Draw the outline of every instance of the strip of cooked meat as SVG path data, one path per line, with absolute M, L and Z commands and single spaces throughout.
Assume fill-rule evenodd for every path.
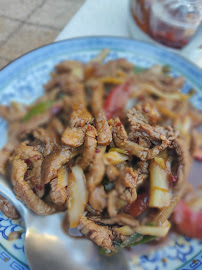
M 170 136 L 168 140 L 165 135 L 162 135 L 160 139 L 163 141 L 160 145 L 157 145 L 150 149 L 144 147 L 134 142 L 128 140 L 128 137 L 124 127 L 119 118 L 115 118 L 117 119 L 111 119 L 110 122 L 111 127 L 112 125 L 113 139 L 114 141 L 116 146 L 123 149 L 128 152 L 128 153 L 136 156 L 142 160 L 143 161 L 148 159 L 152 159 L 156 156 L 162 151 L 166 149 L 169 145 L 170 146 L 175 137 L 176 136 L 171 137 Z
M 76 77 L 74 76 L 66 76 L 65 74 L 60 76 L 64 76 L 64 81 L 65 79 L 64 85 L 62 82 L 62 90 L 67 93 L 72 97 L 72 106 L 76 105 L 80 105 L 81 104 L 85 107 L 87 106 L 86 97 L 85 91 L 83 83 L 78 82 Z M 61 84 L 61 81 L 60 82 Z
M 183 86 L 185 81 L 183 76 L 176 77 L 176 78 L 169 76 L 165 76 L 154 74 L 151 70 L 151 69 L 147 71 L 147 74 L 142 74 L 141 78 L 143 82 L 147 82 L 154 86 L 163 92 L 168 93 L 174 93 L 180 90 Z
M 116 146 L 123 149 L 129 153 L 135 155 L 140 158 L 142 158 L 141 157 L 145 150 L 145 148 L 141 146 L 136 143 L 132 142 L 128 140 L 128 136 L 122 123 L 119 118 L 114 118 L 116 119 L 111 119 L 109 122 L 112 127 L 112 129 L 113 139 Z
M 139 185 L 143 183 L 143 181 L 149 177 L 149 162 L 147 161 L 142 161 L 138 162 L 137 166 L 138 166 L 137 170 L 138 176 L 137 181 L 137 185 Z
M 81 146 L 84 142 L 85 134 L 86 129 L 85 126 L 83 127 L 74 127 L 76 128 L 67 127 L 62 135 L 61 140 L 63 143 L 69 146 L 73 147 L 77 147 Z
M 103 145 L 108 145 L 112 140 L 112 136 L 110 128 L 107 121 L 103 107 L 104 89 L 103 85 L 101 82 L 97 81 L 93 81 L 90 85 L 92 90 L 91 105 L 92 111 L 96 121 L 96 127 L 98 134 L 97 138 L 98 142 L 98 144 Z
M 29 170 L 26 172 L 24 180 L 28 183 L 30 187 L 37 195 L 37 196 L 41 198 L 44 194 L 44 185 L 41 178 L 41 167 L 43 159 L 43 155 L 39 152 L 35 146 L 29 146 L 27 141 L 24 142 L 20 143 L 18 147 L 15 150 L 14 154 L 11 158 L 11 160 L 13 160 L 18 157 L 25 162 L 28 166 Z
M 110 250 L 114 250 L 113 242 L 113 238 L 114 238 L 111 231 L 106 227 L 101 226 L 90 220 L 89 220 L 84 216 L 82 216 L 80 220 L 80 223 L 77 228 L 81 231 L 81 233 L 87 236 L 99 246 L 105 247 L 105 248 Z
M 119 208 L 119 202 L 120 200 L 119 195 L 117 191 L 118 190 L 111 190 L 108 194 L 108 198 L 107 205 L 108 213 L 110 217 L 114 217 L 118 214 Z
M 89 202 L 90 204 L 93 208 L 94 209 L 101 212 L 107 205 L 107 195 L 104 190 L 104 188 L 101 184 L 100 186 L 97 186 L 90 194 L 89 198 Z
M 55 208 L 52 206 L 47 204 L 43 201 L 37 197 L 37 195 L 33 192 L 28 183 L 24 180 L 26 172 L 28 167 L 24 160 L 19 159 L 17 157 L 13 160 L 12 165 L 12 174 L 11 179 L 14 187 L 14 191 L 18 199 L 22 201 L 31 209 L 36 213 L 40 215 L 46 215 L 51 214 L 55 212 Z
M 64 105 L 64 104 L 63 100 L 61 100 L 56 102 L 46 111 L 44 113 L 38 114 L 32 117 L 27 121 L 20 124 L 18 130 L 18 136 L 21 137 L 25 137 L 25 135 L 32 132 L 37 128 L 42 126 L 46 124 L 51 120 L 53 116 L 59 113 L 62 109 Z
M 51 180 L 50 185 L 51 185 L 51 189 L 50 196 L 52 200 L 55 204 L 60 205 L 64 204 L 67 199 L 67 191 L 66 187 L 62 187 L 58 185 L 58 178 L 54 178 L 56 179 Z
M 147 116 L 147 112 L 143 114 L 142 112 L 145 110 L 145 106 L 136 105 L 136 109 L 134 108 L 128 111 L 127 116 L 131 126 L 131 128 L 133 135 L 137 137 L 137 138 L 142 137 L 147 139 L 151 141 L 160 141 L 173 140 L 178 136 L 178 132 L 174 131 L 172 127 L 168 126 L 169 127 L 155 126 L 157 125 L 152 126 L 149 121 L 149 117 Z M 149 109 L 147 110 L 151 113 Z
M 189 145 L 185 144 L 183 139 L 179 137 L 174 140 L 172 145 L 176 151 L 176 152 L 178 155 L 179 162 L 180 162 L 183 168 L 183 174 L 185 179 L 187 179 L 190 169 L 190 168 L 192 164 L 192 158 L 190 154 L 189 147 Z
M 83 127 L 87 124 L 92 124 L 94 120 L 93 116 L 90 113 L 86 108 L 84 105 L 80 104 L 73 106 L 73 111 L 71 115 L 70 122 L 71 127 Z
M 0 212 L 1 210 L 4 214 L 5 215 L 9 218 L 14 219 L 19 219 L 20 217 L 20 216 L 18 212 L 14 206 L 6 199 L 2 196 L 0 194 Z
M 124 213 L 118 213 L 116 216 L 108 218 L 105 218 L 101 216 L 89 216 L 88 218 L 93 221 L 96 222 L 107 225 L 112 225 L 117 224 L 121 226 L 127 225 L 133 227 L 135 227 L 139 225 L 139 221 L 135 219 L 135 218 L 128 214 Z
M 117 180 L 119 176 L 119 170 L 113 165 L 110 165 L 106 166 L 106 174 L 108 178 L 111 182 L 113 182 Z
M 24 105 L 20 105 L 16 103 L 11 103 L 11 106 L 1 105 L 0 106 L 0 116 L 6 120 L 6 121 L 10 122 L 14 122 L 20 120 L 25 116 L 26 112 L 26 106 Z
M 117 242 L 119 241 L 124 242 L 128 237 L 120 233 L 119 228 L 121 228 L 117 226 L 113 226 L 112 229 L 112 233 L 114 237 Z
M 42 163 L 41 172 L 41 177 L 43 181 L 44 184 L 46 184 L 50 182 L 53 179 L 57 177 L 57 172 L 62 165 L 66 163 L 79 153 L 79 149 L 77 148 L 71 148 L 67 146 L 63 145 L 62 146 L 56 147 L 50 154 L 45 157 Z
M 105 167 L 103 157 L 104 151 L 105 153 L 106 147 L 104 146 L 98 146 L 96 151 L 94 157 L 93 161 L 89 167 L 89 170 L 86 177 L 88 190 L 91 192 L 102 182 L 105 171 Z
M 125 167 L 121 172 L 118 181 L 115 182 L 115 187 L 119 195 L 119 198 L 131 204 L 137 199 L 136 184 L 137 186 L 138 173 L 130 167 Z
M 84 170 L 89 166 L 92 161 L 95 154 L 96 149 L 97 145 L 97 139 L 96 141 L 97 131 L 94 126 L 90 126 L 90 125 L 86 127 L 85 142 L 84 140 L 83 150 L 80 157 L 78 161 L 78 163 L 82 168 Z
M 49 129 L 53 129 L 54 130 L 56 134 L 61 135 L 62 135 L 62 134 L 64 131 L 64 127 L 62 123 L 58 118 L 54 117 L 51 121 L 48 126 Z
M 34 129 L 33 135 L 35 138 L 39 140 L 43 143 L 44 143 L 45 147 L 44 152 L 43 150 L 43 155 L 46 156 L 52 152 L 54 148 L 59 142 L 58 138 L 56 134 L 53 130 L 49 129 L 39 128 L 35 130 Z
M 129 62 L 125 59 L 123 58 L 121 58 L 117 60 L 111 60 L 104 64 L 104 72 L 105 76 L 112 76 L 116 77 L 118 75 L 117 73 L 121 71 L 128 75 L 129 75 L 131 71 L 132 75 L 134 73 L 133 68 L 134 70 L 134 65 Z
M 59 63 L 55 68 L 57 73 L 65 73 L 69 76 L 71 74 L 75 75 L 77 78 L 77 80 L 83 80 L 84 76 L 84 64 L 78 61 L 69 60 Z
M 14 145 L 11 141 L 8 141 L 6 145 L 0 150 L 0 173 L 4 175 L 5 175 L 7 162 L 8 162 L 9 158 L 13 151 L 15 147 L 15 143 Z

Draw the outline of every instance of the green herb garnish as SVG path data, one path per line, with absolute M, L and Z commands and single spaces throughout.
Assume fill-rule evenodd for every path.
M 105 177 L 102 182 L 102 184 L 106 192 L 108 192 L 114 188 L 114 183 L 110 182 L 108 178 L 106 177 Z
M 130 247 L 135 246 L 146 243 L 153 240 L 155 237 L 156 236 L 144 235 L 138 233 L 134 233 L 123 242 L 121 243 L 122 244 L 116 243 L 116 247 L 114 251 L 111 251 L 107 249 L 103 248 L 101 250 L 101 254 L 106 256 L 111 255 L 109 256 L 113 255 L 118 252 L 122 249 L 126 247 Z
M 169 65 L 164 65 L 162 68 L 162 72 L 165 74 L 170 73 L 171 69 Z
M 114 151 L 122 154 L 126 154 L 128 153 L 124 150 L 120 148 L 117 148 L 113 147 L 115 148 L 111 148 L 110 147 L 109 152 L 114 152 Z
M 53 101 L 48 101 L 50 100 L 43 102 L 36 105 L 31 108 L 30 110 L 25 116 L 23 120 L 23 122 L 27 122 L 29 120 L 34 116 L 39 115 L 43 113 L 51 107 L 53 103 Z
M 136 246 L 137 245 L 146 243 L 151 241 L 155 239 L 156 236 L 144 235 L 142 239 L 140 241 L 130 244 L 128 247 Z
M 135 74 L 138 74 L 146 70 L 147 69 L 137 66 L 135 66 L 133 70 Z

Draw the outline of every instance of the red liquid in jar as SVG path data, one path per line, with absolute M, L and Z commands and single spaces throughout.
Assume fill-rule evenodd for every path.
M 137 25 L 147 34 L 152 38 L 163 45 L 171 47 L 176 49 L 180 49 L 184 47 L 190 40 L 194 34 L 197 29 L 193 27 L 189 27 L 185 28 L 187 24 L 179 21 L 185 19 L 184 17 L 183 9 L 181 8 L 174 10 L 169 10 L 170 14 L 168 14 L 168 10 L 160 3 L 163 3 L 158 1 L 152 0 L 132 0 L 131 3 L 131 13 Z M 188 16 L 196 16 L 195 14 L 193 15 L 187 14 L 187 19 L 189 20 Z M 179 19 L 175 23 L 175 18 Z

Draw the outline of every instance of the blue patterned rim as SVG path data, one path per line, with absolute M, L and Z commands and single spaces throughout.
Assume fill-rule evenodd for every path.
M 110 48 L 110 53 L 106 60 L 122 57 L 126 58 L 137 65 L 145 68 L 155 64 L 162 64 L 171 66 L 171 74 L 174 76 L 183 75 L 186 79 L 185 87 L 181 90 L 185 93 L 192 87 L 197 89 L 196 95 L 192 98 L 192 102 L 196 108 L 202 109 L 202 70 L 178 55 L 159 47 L 144 42 L 116 37 L 85 37 L 55 42 L 32 51 L 22 56 L 4 68 L 0 72 L 0 103 L 9 104 L 11 100 L 15 100 L 29 103 L 43 93 L 42 85 L 49 79 L 49 73 L 57 63 L 68 58 L 86 62 L 90 60 L 101 50 L 105 48 Z M 174 236 L 167 244 L 166 247 L 157 248 L 151 253 L 144 252 L 137 256 L 133 254 L 129 256 L 129 262 L 132 269 L 157 270 L 165 269 L 169 270 L 178 269 L 202 269 L 202 241 L 187 238 L 182 236 L 178 237 Z M 23 233 L 21 238 L 13 242 L 7 241 L 8 236 L 11 231 L 20 230 L 21 223 L 8 219 L 0 212 L 0 270 L 14 269 L 21 270 L 28 269 L 24 252 Z M 0 142 L 0 146 L 4 145 L 6 138 L 6 123 L 0 118 L 0 127 L 1 133 Z

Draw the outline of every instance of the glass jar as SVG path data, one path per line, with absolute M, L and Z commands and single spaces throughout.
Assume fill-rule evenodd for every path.
M 195 33 L 198 27 L 201 22 L 202 10 L 202 1 L 198 0 L 134 0 L 130 0 L 130 8 L 131 14 L 136 24 L 144 32 L 154 40 L 166 46 L 177 49 L 182 49 L 186 45 L 187 45 Z

